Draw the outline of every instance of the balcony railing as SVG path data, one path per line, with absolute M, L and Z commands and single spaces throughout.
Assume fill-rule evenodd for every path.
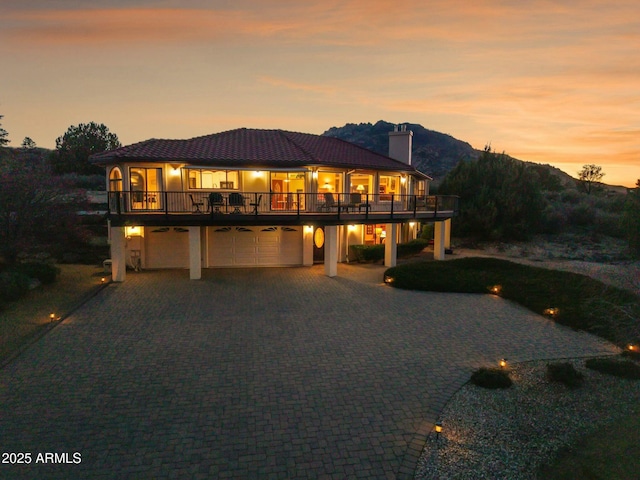
M 135 214 L 189 214 L 217 216 L 226 215 L 291 215 L 304 216 L 333 215 L 339 217 L 346 215 L 361 216 L 365 218 L 376 216 L 394 217 L 400 215 L 424 218 L 430 215 L 436 217 L 445 215 L 450 216 L 457 214 L 458 206 L 458 196 L 380 194 L 327 193 L 203 192 L 174 191 L 170 192 L 154 191 L 122 191 L 108 193 L 108 213 L 112 216 Z

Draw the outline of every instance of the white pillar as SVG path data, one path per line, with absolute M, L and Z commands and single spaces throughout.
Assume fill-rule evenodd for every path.
M 125 227 L 111 227 L 111 242 L 112 280 L 115 282 L 124 282 L 126 275 L 126 260 Z
M 324 255 L 324 260 L 325 274 L 330 277 L 337 276 L 338 243 L 338 227 L 334 225 L 324 227 L 325 234 Z
M 397 224 L 386 224 L 385 252 L 385 261 L 384 265 L 387 267 L 392 267 L 396 266 L 397 262 Z
M 443 221 L 438 221 L 434 223 L 434 260 L 444 260 L 445 256 L 445 226 Z
M 313 266 L 313 257 L 314 241 L 313 237 L 314 231 L 314 227 L 311 225 L 305 225 L 303 228 L 303 266 Z
M 452 221 L 450 217 L 449 219 L 448 219 L 444 221 L 445 231 L 444 245 L 445 249 L 450 249 L 451 247 L 451 223 Z
M 200 227 L 196 226 L 189 226 L 189 255 L 190 277 L 191 280 L 196 280 L 201 279 L 201 268 L 202 264 L 201 259 L 201 236 Z

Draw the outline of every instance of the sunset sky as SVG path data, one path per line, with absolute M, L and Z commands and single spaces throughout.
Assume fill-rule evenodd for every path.
M 398 2 L 387 0 L 0 0 L 0 111 L 2 127 L 9 132 L 10 146 L 18 147 L 27 135 L 42 147 L 55 148 L 55 141 L 69 126 L 92 121 L 105 123 L 124 145 L 151 138 L 187 138 L 241 127 L 282 129 L 319 134 L 333 126 L 379 120 L 418 123 L 483 148 L 487 144 L 516 158 L 555 165 L 573 176 L 586 163 L 602 164 L 606 183 L 633 186 L 640 177 L 640 5 L 637 0 L 405 0 Z

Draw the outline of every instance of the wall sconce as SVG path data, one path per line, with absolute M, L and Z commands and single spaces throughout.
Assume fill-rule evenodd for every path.
M 416 222 L 409 222 L 409 224 L 410 228 L 414 228 L 416 224 Z
M 318 179 L 318 171 L 316 170 L 315 169 L 312 173 L 312 177 L 315 181 L 316 180 Z
M 179 176 L 180 174 L 180 166 L 178 165 L 172 165 L 172 167 L 170 171 L 170 174 L 173 176 Z
M 313 233 L 313 231 L 314 227 L 311 225 L 305 225 L 304 228 L 305 232 L 309 233 Z
M 350 231 L 354 231 L 356 230 L 356 226 L 354 225 L 348 225 L 348 230 Z
M 501 285 L 493 285 L 495 286 L 491 286 L 489 289 L 490 292 L 495 295 L 499 295 L 500 294 L 502 289 Z
M 508 359 L 504 358 L 500 360 L 499 365 L 502 368 L 506 368 L 507 364 L 507 360 Z
M 262 177 L 262 171 L 257 170 L 259 171 L 253 171 L 253 176 L 254 178 L 258 178 Z
M 406 181 L 407 179 L 405 175 L 402 175 L 400 181 L 402 185 L 406 184 Z

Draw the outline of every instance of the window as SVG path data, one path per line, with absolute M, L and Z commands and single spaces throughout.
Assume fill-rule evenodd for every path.
M 401 179 L 400 175 L 380 175 L 379 184 L 379 188 L 380 200 L 384 200 L 387 201 L 391 200 L 391 195 L 394 194 L 396 195 L 401 193 Z
M 122 191 L 122 175 L 121 171 L 119 167 L 115 167 L 110 171 L 109 180 L 109 191 L 117 192 Z
M 162 178 L 162 168 L 130 168 L 129 174 L 132 209 L 158 209 L 162 208 L 161 204 Z
M 373 193 L 374 177 L 372 173 L 357 172 L 350 175 L 350 193 L 359 193 L 363 195 Z
M 302 172 L 271 172 L 270 186 L 271 194 L 271 206 L 272 210 L 297 210 L 299 207 L 302 211 L 305 207 L 306 173 Z
M 188 183 L 189 189 L 202 189 L 213 190 L 217 189 L 234 190 L 238 190 L 240 186 L 239 183 L 239 172 L 236 170 L 223 170 L 201 169 L 196 169 L 188 168 Z

